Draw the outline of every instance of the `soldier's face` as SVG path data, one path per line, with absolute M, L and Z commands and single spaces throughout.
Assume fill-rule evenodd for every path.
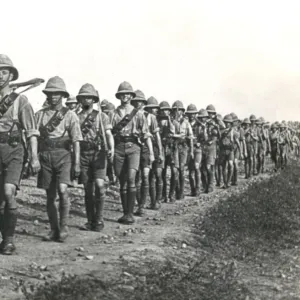
M 121 94 L 119 97 L 119 98 L 123 104 L 130 103 L 130 102 L 133 98 L 133 95 L 129 93 L 123 93 L 125 94 Z
M 60 103 L 61 103 L 63 98 L 63 94 L 59 92 L 54 92 L 52 93 L 48 93 L 47 96 L 47 100 L 50 106 L 55 106 Z
M 181 118 L 183 115 L 183 111 L 180 109 L 176 110 L 175 109 L 174 114 L 175 118 Z
M 227 128 L 231 128 L 232 126 L 232 124 L 228 122 L 225 122 L 226 129 Z
M 169 116 L 170 114 L 170 110 L 166 109 L 164 110 L 161 111 L 161 112 L 163 116 Z
M 209 118 L 214 119 L 216 116 L 216 114 L 211 112 L 208 112 Z
M 158 108 L 153 108 L 149 111 L 156 116 L 158 115 Z
M 12 79 L 13 78 L 13 74 L 11 73 L 9 69 L 5 68 L 1 68 L 0 71 L 0 88 L 2 88 L 8 84 Z
M 201 123 L 206 124 L 207 120 L 207 118 L 203 117 L 205 118 L 201 117 L 199 118 L 198 118 Z
M 69 103 L 71 104 L 67 104 L 68 108 L 71 110 L 75 109 L 77 105 L 76 103 Z
M 195 120 L 195 118 L 196 114 L 189 114 L 188 117 L 190 122 Z
M 79 99 L 81 104 L 84 109 L 86 109 L 92 106 L 94 102 L 93 97 L 87 96 L 81 96 Z
M 133 106 L 137 109 L 139 109 L 143 107 L 144 106 L 144 102 L 142 101 L 133 101 L 131 102 Z

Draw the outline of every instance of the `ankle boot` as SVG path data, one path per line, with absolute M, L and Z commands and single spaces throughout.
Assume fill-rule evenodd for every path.
M 66 203 L 61 203 L 60 206 L 60 225 L 59 240 L 57 241 L 62 242 L 64 242 L 67 238 L 69 234 L 68 233 L 68 229 L 69 213 L 69 209 L 70 207 L 66 200 Z
M 154 210 L 158 210 L 159 208 L 157 204 L 156 189 L 154 186 L 151 186 L 150 189 L 150 194 L 151 202 L 150 209 Z
M 128 188 L 127 193 L 127 209 L 128 213 L 126 218 L 124 222 L 124 224 L 125 224 L 129 225 L 134 223 L 135 221 L 133 215 L 134 208 L 136 197 L 136 188 L 134 187 L 130 187 L 132 188 Z
M 45 236 L 43 238 L 44 241 L 57 241 L 59 238 L 59 225 L 58 220 L 57 209 L 55 204 L 54 201 L 48 204 L 47 202 L 47 212 L 50 225 L 50 232 Z
M 128 210 L 127 206 L 128 208 L 127 194 L 127 190 L 120 190 L 120 194 L 121 200 L 123 211 L 123 216 L 120 218 L 118 220 L 119 223 L 123 223 L 126 219 L 128 214 Z
M 99 199 L 96 199 L 95 204 L 95 221 L 93 225 L 93 230 L 97 232 L 99 232 L 103 230 L 104 226 L 103 214 L 105 201 L 106 195 L 107 194 L 104 193 L 100 194 Z
M 15 252 L 16 248 L 14 244 L 14 235 L 17 222 L 17 209 L 5 209 L 4 218 L 4 228 L 5 236 L 2 253 L 5 255 L 11 255 Z
M 86 211 L 87 223 L 80 227 L 81 230 L 90 231 L 91 231 L 93 226 L 93 222 L 95 218 L 94 213 L 94 199 L 89 199 L 87 194 L 86 196 L 85 194 L 85 205 Z M 94 197 L 93 195 L 92 197 Z
M 156 187 L 156 202 L 160 207 L 162 197 L 162 193 L 163 185 L 161 184 L 157 184 Z

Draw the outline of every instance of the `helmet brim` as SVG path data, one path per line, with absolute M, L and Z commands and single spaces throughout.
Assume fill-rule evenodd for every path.
M 129 94 L 133 95 L 134 99 L 136 97 L 136 93 L 132 91 L 124 90 L 122 91 L 118 91 L 115 95 L 116 98 L 119 99 L 120 95 L 125 94 Z
M 94 95 L 92 95 L 88 93 L 81 93 L 83 94 L 78 94 L 76 97 L 77 101 L 80 102 L 80 98 L 83 97 L 89 97 L 93 98 L 93 102 L 96 103 L 100 102 L 99 101 L 99 97 Z
M 70 96 L 68 92 L 67 91 L 55 88 L 47 88 L 42 91 L 45 95 L 47 95 L 53 93 L 59 93 L 63 94 L 64 99 L 65 98 L 68 98 Z

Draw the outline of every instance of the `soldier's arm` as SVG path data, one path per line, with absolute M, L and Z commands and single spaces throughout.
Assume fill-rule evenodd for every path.
M 102 121 L 105 132 L 109 153 L 109 158 L 113 159 L 114 155 L 114 138 L 112 132 L 112 126 L 110 117 L 103 113 L 102 114 Z M 99 117 L 99 122 L 101 122 L 100 119 Z
M 225 129 L 226 127 L 226 126 L 222 119 L 218 118 L 216 118 L 217 124 L 218 124 L 220 129 Z
M 137 116 L 138 124 L 142 137 L 146 144 L 149 150 L 150 154 L 153 160 L 154 156 L 153 147 L 152 142 L 150 137 L 152 136 L 149 130 L 147 119 L 144 113 L 142 113 Z

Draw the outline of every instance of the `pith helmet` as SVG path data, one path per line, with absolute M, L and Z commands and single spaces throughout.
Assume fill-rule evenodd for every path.
M 103 99 L 100 104 L 101 107 L 104 107 L 108 105 L 109 101 L 105 99 Z
M 226 123 L 232 123 L 233 121 L 233 119 L 231 115 L 229 114 L 227 115 L 225 115 L 224 119 L 223 117 L 223 122 Z
M 171 108 L 168 102 L 167 101 L 163 101 L 159 104 L 160 110 L 171 110 Z
M 231 115 L 233 122 L 236 121 L 238 121 L 239 120 L 237 115 L 233 112 L 229 115 Z
M 257 120 L 255 115 L 250 115 L 250 121 L 253 122 Z
M 69 93 L 67 92 L 65 83 L 62 78 L 58 77 L 60 76 L 55 76 L 51 78 L 50 78 L 47 83 L 45 88 L 43 91 L 43 93 L 47 95 L 48 93 L 59 92 L 63 94 L 65 98 L 67 98 L 69 97 Z
M 245 118 L 242 123 L 243 124 L 251 124 L 250 120 L 248 119 L 250 118 Z
M 134 98 L 136 96 L 135 92 L 134 92 L 132 87 L 131 84 L 125 81 L 123 82 L 119 85 L 117 93 L 115 94 L 116 98 L 121 99 L 118 97 L 122 94 L 129 93 L 133 95 Z
M 66 104 L 75 104 L 73 103 L 77 104 L 78 103 L 76 97 L 74 96 L 69 96 L 65 103 Z
M 115 110 L 115 107 L 113 103 L 108 102 L 106 106 L 104 107 L 104 111 L 108 111 Z
M 277 121 L 274 123 L 277 128 L 280 126 L 280 123 Z
M 203 109 L 200 109 L 198 113 L 197 118 L 208 118 L 209 116 L 207 110 Z
M 139 90 L 136 90 L 134 93 L 135 95 L 133 99 L 130 101 L 143 101 L 146 105 L 147 101 L 143 92 Z
M 256 124 L 261 125 L 264 123 L 264 119 L 261 117 L 256 120 Z
M 280 124 L 280 128 L 286 128 L 287 126 L 285 122 L 283 122 Z
M 147 100 L 147 103 L 145 107 L 145 109 L 150 108 L 160 108 L 160 107 L 156 98 L 152 96 Z
M 215 107 L 211 104 L 207 106 L 206 110 L 211 113 L 216 113 L 216 111 Z
M 92 84 L 86 83 L 81 87 L 77 96 L 76 95 L 77 100 L 80 100 L 80 97 L 84 96 L 88 96 L 93 98 L 95 104 L 96 103 L 99 101 L 99 96 L 97 91 Z
M 13 74 L 13 78 L 12 81 L 17 80 L 19 75 L 18 72 L 18 71 L 14 66 L 11 60 L 8 56 L 4 54 L 0 54 L 0 69 L 3 68 L 8 68 L 11 72 Z
M 186 112 L 186 114 L 194 114 L 198 113 L 196 106 L 193 104 L 189 104 L 191 105 L 188 105 Z
M 179 100 L 178 100 L 174 102 L 172 106 L 172 109 L 179 109 L 185 111 L 185 109 L 182 102 Z

